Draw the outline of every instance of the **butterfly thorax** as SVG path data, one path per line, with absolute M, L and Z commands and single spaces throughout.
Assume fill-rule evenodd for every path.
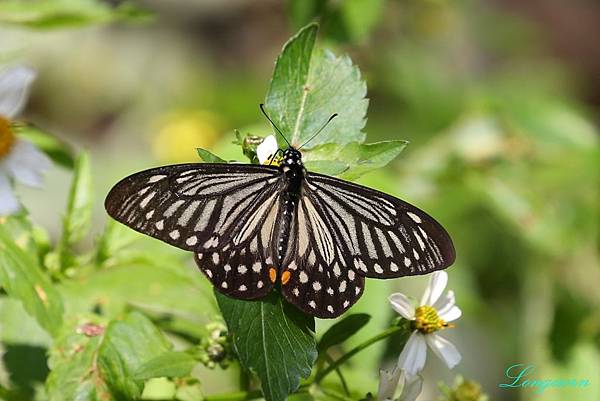
M 293 148 L 288 148 L 283 155 L 283 160 L 280 169 L 284 175 L 285 179 L 285 187 L 281 199 L 281 205 L 283 212 L 282 218 L 278 225 L 277 244 L 276 242 L 278 265 L 282 262 L 289 247 L 290 231 L 296 212 L 301 194 L 302 185 L 305 175 L 305 169 L 302 162 L 302 157 L 300 152 Z

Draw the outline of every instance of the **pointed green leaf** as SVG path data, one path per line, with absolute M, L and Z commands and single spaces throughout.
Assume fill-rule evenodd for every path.
M 273 292 L 263 299 L 252 301 L 235 300 L 215 291 L 216 297 L 232 337 L 235 348 L 242 366 L 256 374 L 260 378 L 263 393 L 266 401 L 283 401 L 298 388 L 301 378 L 307 378 L 310 374 L 312 366 L 316 358 L 316 344 L 309 327 L 314 327 L 314 319 L 305 315 L 282 299 L 278 293 Z
M 83 238 L 88 231 L 91 223 L 92 198 L 92 183 L 89 157 L 87 153 L 81 153 L 78 157 L 75 163 L 75 168 L 68 201 L 67 212 L 63 221 L 62 245 L 68 248 Z
M 114 321 L 110 323 L 106 331 L 104 340 L 100 347 L 98 355 L 98 362 L 102 375 L 116 400 L 129 400 L 139 398 L 143 389 L 143 382 L 135 377 L 134 373 L 144 364 L 168 351 L 170 346 L 160 331 L 153 325 L 151 321 L 138 312 L 130 313 L 123 321 Z
M 354 180 L 371 171 L 382 167 L 386 165 L 394 159 L 407 145 L 407 141 L 396 140 L 364 144 L 354 142 L 343 146 L 332 143 L 319 146 L 304 153 L 304 157 L 306 161 L 307 168 L 311 171 L 337 176 L 344 179 L 350 180 Z M 341 168 L 344 163 L 346 168 Z
M 192 356 L 184 352 L 180 352 L 171 351 L 162 354 L 146 362 L 137 368 L 133 375 L 136 380 L 147 380 L 151 378 L 164 377 L 172 378 L 189 376 L 192 369 L 197 363 Z
M 209 163 L 227 163 L 227 161 L 214 154 L 207 150 L 200 148 L 196 148 L 197 152 L 199 156 L 204 162 Z
M 271 117 L 292 145 L 299 146 L 308 140 L 327 120 L 333 113 L 339 113 L 338 117 L 331 122 L 329 126 L 307 144 L 305 148 L 311 148 L 321 144 L 334 142 L 340 144 L 364 141 L 365 135 L 362 130 L 365 124 L 365 118 L 368 102 L 366 98 L 366 86 L 357 67 L 353 66 L 350 59 L 346 56 L 339 57 L 330 52 L 314 48 L 318 28 L 316 24 L 309 24 L 286 43 L 277 61 L 265 102 L 266 108 Z
M 329 348 L 335 345 L 341 344 L 357 332 L 369 322 L 371 318 L 370 314 L 354 314 L 347 316 L 329 328 L 322 336 L 318 346 L 320 352 L 325 351 Z
M 48 278 L 42 271 L 38 263 L 31 254 L 27 253 L 17 246 L 6 229 L 0 225 L 0 284 L 9 295 L 21 301 L 26 311 L 37 320 L 44 329 L 53 336 L 57 335 L 59 329 L 62 323 L 63 311 L 63 305 L 60 296 Z

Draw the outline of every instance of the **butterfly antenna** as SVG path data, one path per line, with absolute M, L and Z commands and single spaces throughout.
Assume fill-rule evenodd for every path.
M 281 131 L 280 130 L 275 124 L 270 117 L 269 117 L 264 108 L 264 104 L 260 103 L 260 108 L 262 112 L 264 115 L 272 125 L 274 128 L 281 136 L 289 147 L 291 147 L 290 143 L 288 141 Z
M 314 134 L 297 149 L 299 150 L 307 144 L 319 134 L 334 118 L 338 116 L 338 115 L 339 114 L 335 113 L 317 130 L 318 131 Z

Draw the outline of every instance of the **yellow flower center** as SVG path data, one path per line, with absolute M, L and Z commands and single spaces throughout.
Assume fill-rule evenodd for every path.
M 0 117 L 0 158 L 6 156 L 10 151 L 16 139 L 14 134 L 11 128 L 11 124 L 9 120 L 1 116 Z
M 427 305 L 423 305 L 416 308 L 415 313 L 414 328 L 418 330 L 424 334 L 429 334 L 434 332 L 449 327 L 453 327 L 440 318 L 435 308 Z

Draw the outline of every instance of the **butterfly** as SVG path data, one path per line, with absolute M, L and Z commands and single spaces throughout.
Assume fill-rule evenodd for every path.
M 264 297 L 277 286 L 285 299 L 307 314 L 321 318 L 335 318 L 348 309 L 362 296 L 366 278 L 390 279 L 405 276 L 426 274 L 449 266 L 455 261 L 455 250 L 449 234 L 437 221 L 415 206 L 382 192 L 326 175 L 305 171 L 300 150 L 290 146 L 283 152 L 280 165 L 228 164 L 199 163 L 164 166 L 139 172 L 123 179 L 112 188 L 106 198 L 105 207 L 110 216 L 137 231 L 193 253 L 198 267 L 221 293 L 237 299 L 250 300 Z

